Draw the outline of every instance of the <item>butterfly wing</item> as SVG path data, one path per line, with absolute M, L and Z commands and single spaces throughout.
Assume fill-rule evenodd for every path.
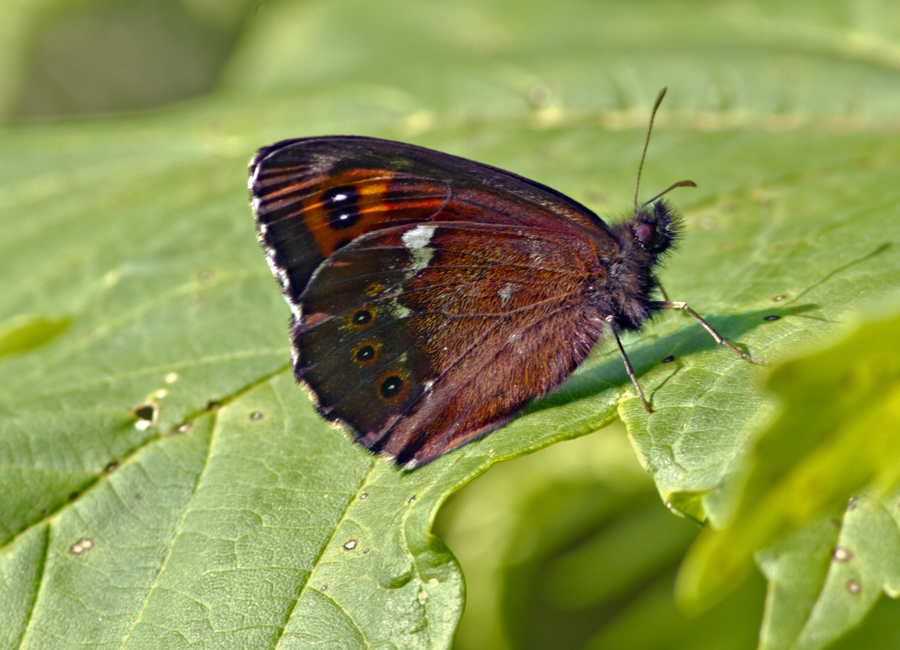
M 556 218 L 564 220 L 568 228 L 607 233 L 606 225 L 585 207 L 553 189 L 500 169 L 421 147 L 381 139 L 353 136 L 327 136 L 284 141 L 261 149 L 251 161 L 249 185 L 260 241 L 290 303 L 295 306 L 312 273 L 324 259 L 360 235 L 383 228 L 427 221 L 435 222 L 461 220 L 483 223 L 514 223 L 539 227 Z
M 591 301 L 592 288 L 604 279 L 606 268 L 596 253 L 610 235 L 600 220 L 585 208 L 550 189 L 506 172 L 418 147 L 365 138 L 339 137 L 295 141 L 262 150 L 251 164 L 251 187 L 261 240 L 292 309 L 295 376 L 313 391 L 320 414 L 349 428 L 360 443 L 410 466 L 421 465 L 504 424 L 531 399 L 550 390 L 571 373 L 602 334 L 603 321 Z
M 574 370 L 602 334 L 603 321 L 589 302 L 591 278 L 597 277 L 596 258 L 569 236 L 515 226 L 467 224 L 419 224 L 393 228 L 366 234 L 340 250 L 318 268 L 303 296 L 303 314 L 291 330 L 296 352 L 295 374 L 317 394 L 320 414 L 347 425 L 362 444 L 412 466 L 422 464 L 505 423 L 531 399 L 550 390 Z

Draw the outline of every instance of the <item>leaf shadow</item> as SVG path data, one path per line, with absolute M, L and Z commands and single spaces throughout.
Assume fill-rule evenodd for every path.
M 594 396 L 606 390 L 632 386 L 621 358 L 615 351 L 615 346 L 609 338 L 599 344 L 607 348 L 602 354 L 610 357 L 607 361 L 583 371 L 571 377 L 551 393 L 533 402 L 525 411 L 531 413 L 564 405 Z M 661 364 L 675 362 L 719 347 L 710 334 L 705 331 L 699 323 L 693 322 L 672 333 L 628 350 L 628 355 L 638 379 Z M 797 316 L 819 309 L 819 305 L 810 303 L 801 305 L 775 307 L 732 315 L 712 315 L 703 317 L 717 332 L 742 351 L 754 354 L 742 341 L 746 334 L 758 328 L 773 324 L 786 317 Z M 652 401 L 652 394 L 668 381 L 665 379 L 652 387 L 642 386 Z M 722 354 L 734 354 L 723 347 Z

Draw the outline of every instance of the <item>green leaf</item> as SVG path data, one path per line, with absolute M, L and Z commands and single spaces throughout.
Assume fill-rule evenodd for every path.
M 781 539 L 778 543 L 758 554 L 757 561 L 771 585 L 761 637 L 761 648 L 776 650 L 782 648 L 808 649 L 824 647 L 860 623 L 884 592 L 896 598 L 900 584 L 900 531 L 898 527 L 898 509 L 896 505 L 900 492 L 895 492 L 885 501 L 867 495 L 851 500 L 841 520 L 826 517 Z M 810 531 L 817 531 L 818 541 L 807 540 Z
M 896 433 L 900 428 L 900 345 L 895 334 L 900 330 L 900 317 L 895 317 L 861 325 L 839 343 L 818 353 L 783 364 L 770 376 L 769 387 L 781 397 L 782 406 L 778 416 L 756 442 L 752 463 L 734 520 L 722 531 L 706 531 L 689 554 L 679 581 L 680 597 L 694 603 L 731 588 L 757 550 L 775 544 L 758 554 L 757 561 L 773 585 L 763 639 L 765 648 L 820 648 L 859 622 L 884 590 L 896 597 L 900 583 L 900 532 L 897 508 L 900 455 L 896 443 Z M 819 521 L 817 516 L 847 501 L 851 501 L 844 514 L 832 514 Z M 851 496 L 866 488 L 862 497 Z
M 673 584 L 681 556 L 698 531 L 696 523 L 673 516 L 661 508 L 652 482 L 636 461 L 620 422 L 601 431 L 501 465 L 456 493 L 442 510 L 436 523 L 438 533 L 454 551 L 466 572 L 466 609 L 453 647 L 470 650 L 504 648 L 597 648 L 626 647 L 632 650 L 671 648 L 753 650 L 766 586 L 761 576 L 749 581 L 727 600 L 699 617 L 687 617 L 675 606 Z
M 447 549 L 428 531 L 446 496 L 494 463 L 596 430 L 622 414 L 640 459 L 668 503 L 692 517 L 722 524 L 730 518 L 740 491 L 728 480 L 742 472 L 753 433 L 775 413 L 776 403 L 761 389 L 766 372 L 715 346 L 703 329 L 680 314 L 664 314 L 626 345 L 656 414 L 644 414 L 615 351 L 604 347 L 565 385 L 505 429 L 409 474 L 373 458 L 319 419 L 289 374 L 285 307 L 256 242 L 246 194 L 246 164 L 255 148 L 282 138 L 327 133 L 356 133 L 403 139 L 494 164 L 542 181 L 613 217 L 627 216 L 648 107 L 660 86 L 671 86 L 647 157 L 642 197 L 685 177 L 701 186 L 672 195 L 686 217 L 683 239 L 660 275 L 670 297 L 686 301 L 736 344 L 773 363 L 827 339 L 848 313 L 888 294 L 900 281 L 897 173 L 900 145 L 890 136 L 900 91 L 893 82 L 898 8 L 891 4 L 737 2 L 598 3 L 347 1 L 261 3 L 216 95 L 155 114 L 3 127 L 0 145 L 0 367 L 1 647 L 386 647 L 449 648 L 463 602 L 462 573 Z M 142 405 L 157 418 L 136 418 Z M 572 575 L 574 560 L 555 575 Z

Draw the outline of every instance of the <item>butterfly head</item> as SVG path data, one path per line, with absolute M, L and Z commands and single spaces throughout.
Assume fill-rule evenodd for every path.
M 602 291 L 595 299 L 601 311 L 613 315 L 619 328 L 637 330 L 652 316 L 654 295 L 658 286 L 656 272 L 666 253 L 676 244 L 682 219 L 669 203 L 659 198 L 638 207 L 630 220 L 610 224 L 610 231 L 617 244 L 617 253 L 609 265 L 609 275 L 613 282 L 605 284 Z
M 631 231 L 635 244 L 642 248 L 655 257 L 660 255 L 671 247 L 679 229 L 681 221 L 679 216 L 668 203 L 662 200 L 657 200 L 651 204 L 642 206 L 636 213 L 631 223 Z

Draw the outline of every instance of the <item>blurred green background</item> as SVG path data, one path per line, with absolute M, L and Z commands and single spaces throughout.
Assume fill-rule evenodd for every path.
M 21 2 L 4 0 L 0 73 L 0 106 L 6 119 L 63 118 L 152 109 L 214 91 L 227 64 L 259 3 L 240 0 L 200 0 L 183 2 L 179 0 L 118 0 L 98 2 L 78 0 Z
M 687 124 L 701 132 L 733 128 L 737 133 L 709 166 L 728 166 L 723 182 L 730 188 L 755 185 L 767 160 L 742 170 L 740 137 L 809 128 L 811 139 L 847 132 L 897 137 L 900 96 L 900 4 L 873 0 L 812 2 L 678 1 L 527 3 L 498 0 L 487 2 L 331 2 L 216 0 L 3 0 L 0 33 L 0 117 L 9 152 L 21 143 L 20 154 L 2 161 L 8 187 L 45 167 L 70 182 L 87 166 L 98 176 L 83 183 L 103 183 L 102 165 L 125 166 L 152 151 L 164 161 L 169 152 L 250 158 L 254 148 L 285 137 L 350 130 L 403 139 L 424 135 L 490 151 L 494 132 L 515 124 L 585 128 L 634 128 L 634 157 L 621 161 L 623 179 L 633 176 L 646 109 L 660 86 L 670 85 L 670 125 Z M 665 510 L 652 481 L 640 466 L 620 423 L 600 432 L 500 465 L 453 496 L 440 513 L 435 530 L 458 558 L 466 577 L 467 603 L 454 646 L 459 650 L 565 648 L 757 648 L 767 584 L 757 572 L 701 616 L 688 617 L 674 604 L 675 575 L 700 527 Z M 897 603 L 882 598 L 862 627 L 840 641 L 840 647 L 900 647 Z M 615 187 L 612 202 L 603 179 L 577 179 L 576 184 L 595 184 L 594 204 L 628 205 L 630 187 Z M 664 156 L 663 166 L 647 171 L 654 189 L 683 176 L 676 156 Z M 145 150 L 121 153 L 111 139 L 138 129 Z M 55 129 L 65 129 L 65 147 L 53 161 Z M 779 180 L 789 185 L 795 170 L 790 160 L 779 169 Z M 177 127 L 186 137 L 175 143 L 163 131 Z M 53 183 L 16 190 L 41 195 Z M 232 179 L 210 178 L 212 191 Z M 849 150 L 836 147 L 835 160 Z M 80 150 L 79 137 L 92 144 Z

